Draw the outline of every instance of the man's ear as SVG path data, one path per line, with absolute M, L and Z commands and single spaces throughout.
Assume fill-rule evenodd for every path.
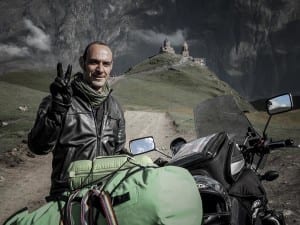
M 84 61 L 83 56 L 80 56 L 79 61 L 80 67 L 81 67 L 84 72 L 85 70 L 85 65 Z

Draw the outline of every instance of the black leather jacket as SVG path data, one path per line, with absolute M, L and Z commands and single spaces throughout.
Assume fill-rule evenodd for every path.
M 70 107 L 65 115 L 60 115 L 51 111 L 51 96 L 44 98 L 39 108 L 34 126 L 28 136 L 28 145 L 31 151 L 37 154 L 46 154 L 51 151 L 53 152 L 53 158 L 52 165 L 53 169 L 51 178 L 52 184 L 50 194 L 53 195 L 61 193 L 68 189 L 66 178 L 66 172 L 71 162 L 83 159 L 92 159 L 100 155 L 109 155 L 116 154 L 123 149 L 125 142 L 125 123 L 123 111 L 118 103 L 113 96 L 109 95 L 103 104 L 104 110 L 102 121 L 97 121 L 93 112 L 91 105 L 87 103 L 84 97 L 79 94 L 72 96 L 72 102 Z M 99 127 L 99 122 L 101 123 Z

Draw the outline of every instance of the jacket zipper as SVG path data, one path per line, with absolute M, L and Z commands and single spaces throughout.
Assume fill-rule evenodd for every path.
M 100 131 L 100 138 L 102 137 L 103 131 L 107 121 L 108 116 L 107 103 L 106 101 L 109 101 L 107 100 L 105 101 L 104 108 L 103 117 L 101 126 Z M 100 144 L 100 153 L 102 153 L 102 147 Z M 100 155 L 99 153 L 98 156 Z M 104 155 L 103 153 L 102 155 Z
M 112 91 L 111 89 L 104 103 L 104 109 L 101 127 L 100 130 L 100 135 L 98 131 L 97 120 L 94 114 L 93 108 L 90 102 L 89 103 L 93 117 L 95 125 L 96 135 L 96 140 L 97 150 L 96 148 L 97 153 L 96 156 L 103 155 L 102 152 L 102 147 L 99 140 L 98 139 L 102 137 L 103 130 L 107 120 L 108 114 L 108 109 L 107 111 L 108 105 L 108 99 Z
M 95 127 L 96 139 L 96 153 L 95 157 L 98 155 L 99 151 L 99 149 L 98 151 L 100 145 L 99 144 L 99 140 L 97 139 L 99 139 L 98 135 L 99 137 L 98 130 L 97 122 L 94 112 L 95 114 L 95 112 L 92 107 L 91 105 L 91 110 L 94 122 Z
M 97 118 L 96 118 L 92 107 L 91 105 L 91 109 L 95 125 L 96 135 L 96 147 L 97 145 L 96 153 L 96 157 L 102 155 L 103 155 L 101 143 L 100 138 L 101 140 L 102 136 L 105 124 L 106 124 L 108 116 L 107 105 L 108 104 L 107 101 L 109 100 L 106 100 L 104 105 L 103 116 L 101 126 L 100 128 L 100 132 L 98 132 L 98 125 Z

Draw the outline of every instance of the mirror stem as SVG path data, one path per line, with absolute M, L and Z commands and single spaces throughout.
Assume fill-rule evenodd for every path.
M 264 129 L 263 133 L 263 137 L 266 137 L 266 130 L 272 117 L 272 115 L 270 115 Z
M 171 160 L 172 157 L 157 149 L 154 149 L 157 151 L 168 158 L 170 158 Z

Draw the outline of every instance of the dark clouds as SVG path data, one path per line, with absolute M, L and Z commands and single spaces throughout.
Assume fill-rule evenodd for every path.
M 33 24 L 31 20 L 27 19 L 24 19 L 24 23 L 26 28 L 30 31 L 30 33 L 24 40 L 27 45 L 33 48 L 43 51 L 50 51 L 51 49 L 51 42 L 50 35 L 46 34 L 43 30 Z
M 27 35 L 25 35 L 21 37 L 19 37 L 22 41 L 23 42 L 15 43 L 0 43 L 0 60 L 7 60 L 17 58 L 22 58 L 31 56 L 33 50 L 34 51 L 51 52 L 51 40 L 50 35 L 46 34 L 47 33 L 40 28 L 34 25 L 31 20 L 27 19 L 23 19 L 24 26 L 24 30 Z
M 166 38 L 173 44 L 171 45 L 180 46 L 181 46 L 186 39 L 187 34 L 186 33 L 184 30 L 177 30 L 176 32 L 170 33 L 157 32 L 153 30 L 135 30 L 133 31 L 132 32 L 132 36 L 136 37 L 135 38 L 145 42 L 145 43 L 150 44 L 154 44 L 158 46 L 160 46 Z

